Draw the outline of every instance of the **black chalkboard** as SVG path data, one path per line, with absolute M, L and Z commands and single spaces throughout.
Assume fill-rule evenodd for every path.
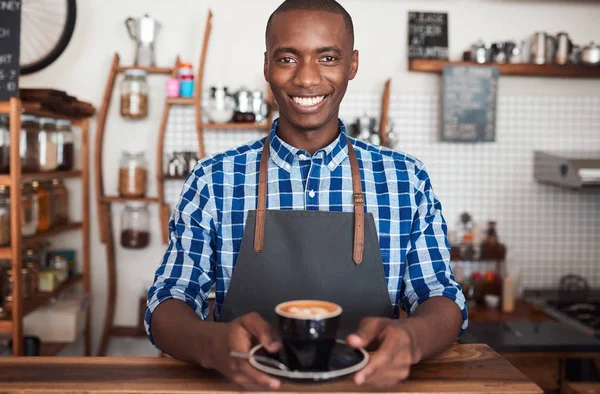
M 408 55 L 409 59 L 437 59 L 448 60 L 448 18 L 447 13 L 419 12 L 409 12 L 408 21 Z
M 19 66 L 20 47 L 21 5 L 21 0 L 0 0 L 0 101 L 6 101 L 12 97 L 17 97 L 19 92 L 18 85 L 20 67 Z
M 499 72 L 498 67 L 470 66 L 445 66 L 443 72 L 441 111 L 441 140 L 459 142 L 495 142 L 497 84 Z

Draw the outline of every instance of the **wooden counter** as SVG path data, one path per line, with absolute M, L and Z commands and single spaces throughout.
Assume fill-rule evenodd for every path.
M 164 358 L 33 358 L 7 358 L 0 358 L 0 393 L 121 393 L 232 393 L 241 391 L 238 387 L 213 371 L 207 371 L 195 366 Z M 539 388 L 504 359 L 485 345 L 455 345 L 442 355 L 414 367 L 409 380 L 386 392 L 414 393 L 419 392 L 456 393 L 542 393 Z M 355 386 L 350 379 L 330 383 L 312 384 L 283 384 L 280 391 L 289 393 L 300 392 L 325 393 L 363 393 L 377 391 L 367 387 Z
M 527 302 L 519 300 L 515 302 L 515 308 L 513 312 L 509 313 L 505 313 L 499 308 L 493 309 L 489 308 L 484 305 L 475 305 L 468 308 L 469 312 L 469 321 L 505 321 L 518 320 L 541 321 L 549 321 L 556 320 L 544 313 L 542 309 Z

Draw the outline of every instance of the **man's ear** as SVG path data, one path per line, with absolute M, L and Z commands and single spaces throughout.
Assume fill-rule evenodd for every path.
M 349 76 L 349 80 L 353 80 L 357 74 L 359 65 L 359 53 L 358 49 L 353 51 L 351 67 Z
M 264 65 L 263 72 L 265 80 L 268 82 L 267 76 L 268 66 L 268 62 L 267 51 L 265 51 L 264 54 Z

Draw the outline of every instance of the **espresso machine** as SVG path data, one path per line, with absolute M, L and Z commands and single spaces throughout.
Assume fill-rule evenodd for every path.
M 140 18 L 134 18 L 130 17 L 126 19 L 125 24 L 128 30 L 130 37 L 135 41 L 136 45 L 135 66 L 146 67 L 155 65 L 155 61 L 154 44 L 159 30 L 161 26 L 155 19 L 146 14 Z

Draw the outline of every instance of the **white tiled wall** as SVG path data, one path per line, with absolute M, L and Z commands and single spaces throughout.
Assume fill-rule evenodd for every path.
M 537 149 L 558 150 L 600 150 L 600 97 L 564 97 L 502 96 L 498 99 L 496 142 L 481 144 L 438 143 L 438 97 L 434 95 L 397 95 L 390 99 L 390 116 L 400 136 L 396 149 L 414 155 L 424 162 L 431 176 L 434 189 L 442 203 L 445 217 L 451 230 L 455 228 L 460 213 L 468 211 L 482 228 L 490 220 L 496 220 L 500 239 L 508 248 L 508 263 L 519 272 L 520 284 L 525 287 L 543 287 L 556 286 L 561 275 L 575 273 L 586 277 L 593 286 L 600 287 L 600 191 L 573 191 L 536 183 L 533 178 L 533 151 Z M 176 107 L 172 111 L 169 123 L 166 151 L 180 150 L 197 145 L 194 130 L 193 108 Z M 255 131 L 209 131 L 204 134 L 207 153 L 216 153 L 265 135 Z M 339 116 L 349 124 L 362 114 L 378 117 L 381 98 L 376 95 L 347 95 Z M 171 182 L 167 188 L 167 200 L 172 203 L 176 202 L 182 182 Z

